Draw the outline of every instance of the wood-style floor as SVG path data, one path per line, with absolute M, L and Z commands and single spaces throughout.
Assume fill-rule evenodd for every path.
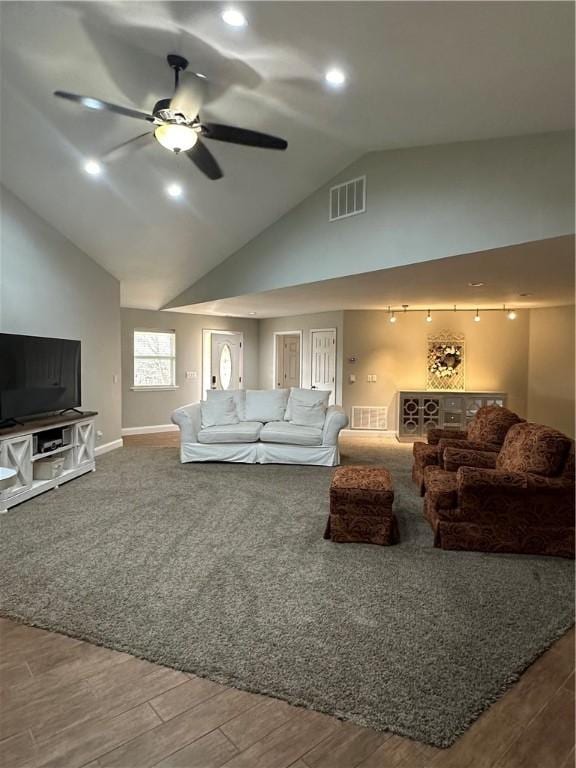
M 572 768 L 574 764 L 574 631 L 569 632 L 526 671 L 519 682 L 473 724 L 466 734 L 448 750 L 440 750 L 396 736 L 367 729 L 275 700 L 225 687 L 218 684 L 64 636 L 0 619 L 0 767 L 5 768 L 211 768 L 452 768 Z M 175 445 L 175 434 L 132 437 L 125 442 L 160 446 Z

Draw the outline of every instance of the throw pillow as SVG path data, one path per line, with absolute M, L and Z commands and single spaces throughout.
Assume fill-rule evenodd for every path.
M 246 391 L 242 389 L 232 390 L 213 390 L 211 389 L 206 392 L 206 400 L 213 400 L 225 398 L 232 396 L 234 400 L 238 417 L 240 421 L 244 421 L 245 399 Z
M 292 398 L 291 413 L 290 423 L 301 426 L 314 427 L 321 430 L 324 426 L 326 415 L 326 404 L 322 402 L 306 402 L 296 398 Z
M 290 421 L 292 418 L 292 404 L 295 397 L 301 402 L 311 404 L 315 404 L 322 403 L 327 409 L 330 396 L 330 392 L 310 389 L 296 388 L 292 388 L 286 409 L 285 420 Z
M 245 414 L 244 418 L 246 421 L 267 422 L 284 420 L 289 391 L 286 389 L 278 389 L 274 390 L 246 390 Z
M 202 428 L 230 425 L 239 423 L 236 407 L 233 397 L 231 396 L 207 400 L 201 402 L 201 416 Z

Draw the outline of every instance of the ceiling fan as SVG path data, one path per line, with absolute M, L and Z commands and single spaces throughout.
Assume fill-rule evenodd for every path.
M 145 121 L 155 126 L 153 130 L 135 137 L 109 151 L 102 159 L 111 160 L 126 152 L 156 140 L 160 145 L 177 154 L 183 153 L 211 180 L 222 178 L 223 174 L 218 163 L 202 140 L 207 139 L 260 148 L 283 150 L 287 149 L 287 142 L 282 138 L 251 130 L 215 123 L 201 121 L 199 115 L 204 95 L 203 77 L 189 73 L 181 81 L 180 74 L 188 68 L 188 62 L 184 57 L 169 53 L 167 60 L 175 75 L 175 93 L 171 99 L 161 99 L 155 105 L 151 114 L 98 99 L 58 90 L 53 95 L 95 110 L 106 110 L 129 117 Z

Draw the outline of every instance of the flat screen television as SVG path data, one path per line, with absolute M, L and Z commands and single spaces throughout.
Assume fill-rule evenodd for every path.
M 7 421 L 75 408 L 81 406 L 81 341 L 73 340 L 41 337 L 0 333 L 0 424 Z

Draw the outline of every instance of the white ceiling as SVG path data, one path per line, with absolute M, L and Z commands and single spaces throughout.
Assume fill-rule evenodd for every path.
M 453 307 L 497 309 L 505 305 L 514 308 L 556 306 L 574 304 L 574 236 L 556 238 L 340 278 L 184 307 L 177 310 L 197 314 L 211 314 L 242 317 L 268 318 L 346 309 L 400 309 L 405 303 L 412 309 L 444 309 Z M 483 286 L 471 287 L 472 282 L 484 282 Z
M 2 65 L 2 182 L 29 206 L 122 281 L 122 304 L 159 308 L 304 198 L 346 165 L 369 150 L 566 129 L 573 123 L 573 7 L 571 3 L 509 2 L 263 2 L 239 4 L 250 21 L 245 29 L 228 28 L 220 19 L 221 3 L 162 2 L 14 2 L 1 4 Z M 163 60 L 169 51 L 183 54 L 209 78 L 209 96 L 203 117 L 278 134 L 290 142 L 286 153 L 250 149 L 214 142 L 209 145 L 225 171 L 225 179 L 209 182 L 188 162 L 154 144 L 110 166 L 105 178 L 94 180 L 81 171 L 82 162 L 143 131 L 144 123 L 108 113 L 88 111 L 53 98 L 52 91 L 61 88 L 150 111 L 156 99 L 171 96 L 172 74 Z M 348 72 L 349 84 L 338 92 L 325 86 L 322 73 L 333 64 Z M 185 200 L 174 203 L 162 193 L 165 183 L 178 180 L 186 189 Z

